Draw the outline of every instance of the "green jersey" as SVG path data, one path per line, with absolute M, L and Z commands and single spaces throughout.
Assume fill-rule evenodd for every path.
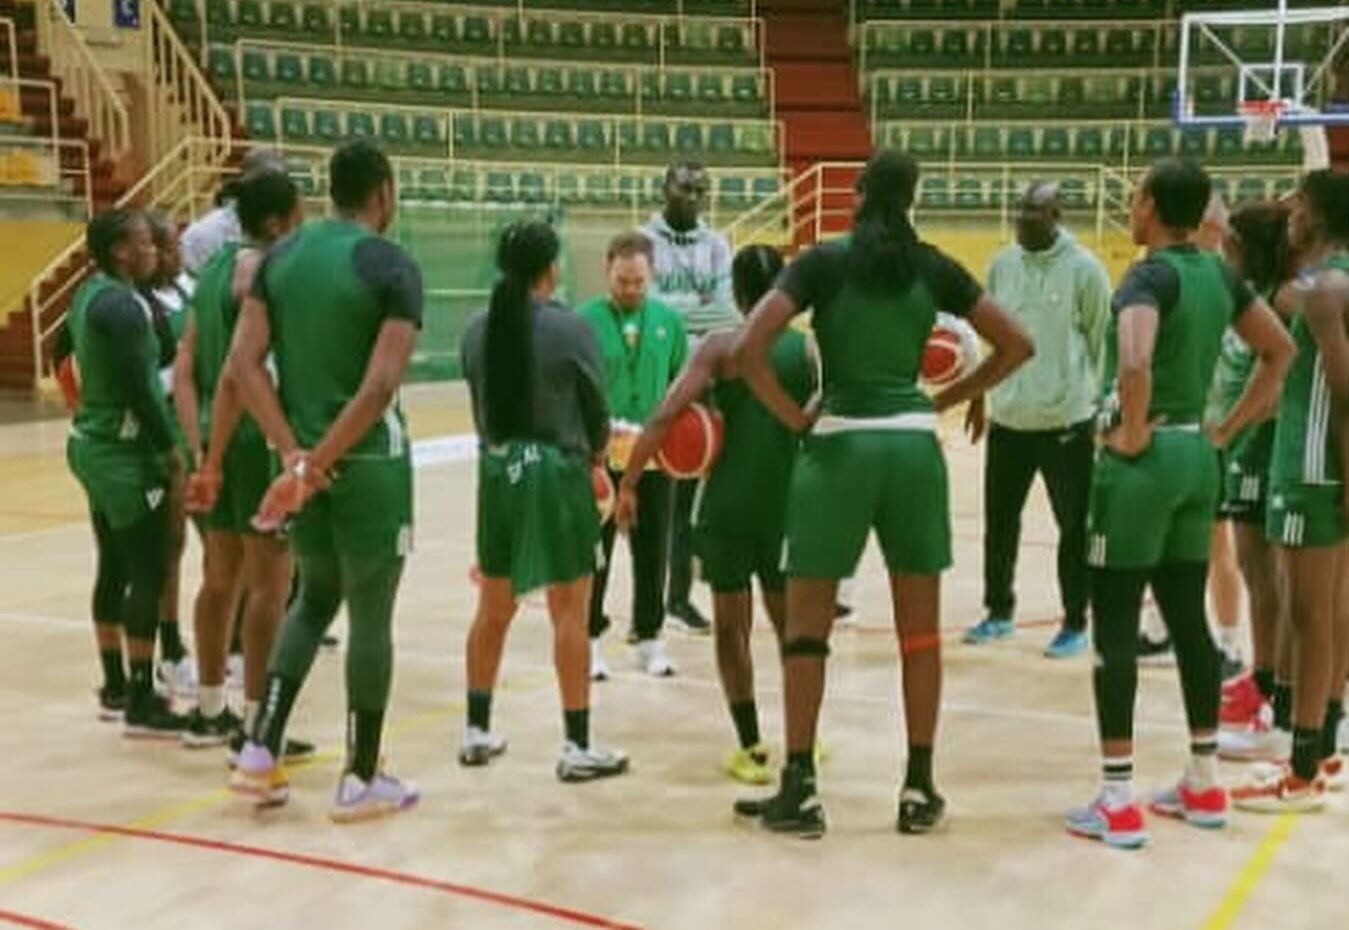
M 143 300 L 126 284 L 100 272 L 95 274 L 78 290 L 65 325 L 80 372 L 81 400 L 73 420 L 73 434 L 84 439 L 132 446 L 144 443 L 157 452 L 168 448 L 169 411 L 158 373 L 160 346 Z
M 595 335 L 604 364 L 607 401 L 613 418 L 641 424 L 659 407 L 670 384 L 677 378 L 687 359 L 688 341 L 684 324 L 678 313 L 660 301 L 647 298 L 639 308 L 626 313 L 617 310 L 607 296 L 593 299 L 578 308 L 577 313 L 588 324 Z
M 1270 482 L 1273 487 L 1288 488 L 1297 485 L 1339 485 L 1343 478 L 1337 423 L 1332 410 L 1332 399 L 1319 349 L 1304 316 L 1297 315 L 1290 330 L 1298 352 L 1284 384 L 1278 416 L 1270 472 Z M 1349 256 L 1335 256 L 1322 265 L 1320 270 L 1335 269 L 1349 273 Z
M 852 241 L 846 238 L 813 247 L 785 269 L 777 287 L 791 297 L 799 311 L 813 310 L 812 323 L 819 347 L 823 374 L 823 413 L 849 418 L 872 418 L 932 410 L 931 401 L 918 384 L 924 350 L 939 309 L 963 318 L 973 310 L 982 290 L 965 269 L 930 245 L 918 242 L 912 250 L 915 273 L 905 287 L 889 287 L 864 280 L 851 261 Z
M 252 292 L 266 304 L 282 405 L 300 444 L 309 449 L 319 442 L 357 391 L 364 378 L 376 340 L 385 320 L 402 319 L 421 325 L 423 294 L 419 268 L 400 247 L 354 222 L 333 218 L 309 223 L 270 249 L 255 279 Z M 361 458 L 397 458 L 408 454 L 406 422 L 397 397 L 383 416 L 350 450 L 347 456 Z
M 240 307 L 233 290 L 238 257 L 242 247 L 240 243 L 230 242 L 223 247 L 202 267 L 189 311 L 190 317 L 197 330 L 193 370 L 198 399 L 201 435 L 204 441 L 209 441 L 212 404 L 232 341 Z M 258 429 L 251 419 L 244 415 L 238 427 L 240 432 L 252 432 Z
M 1255 297 L 1246 284 L 1216 255 L 1187 244 L 1161 249 L 1132 267 L 1115 295 L 1107 345 L 1104 385 L 1111 405 L 1118 403 L 1118 314 L 1130 306 L 1155 307 L 1159 317 L 1152 363 L 1152 394 L 1149 419 L 1161 418 L 1170 425 L 1198 425 L 1202 420 L 1227 328 L 1250 306 Z
M 713 402 L 724 418 L 725 434 L 723 448 L 702 490 L 698 511 L 712 519 L 725 514 L 740 524 L 724 529 L 747 530 L 746 523 L 767 523 L 780 527 L 784 516 L 791 475 L 799 440 L 756 398 L 744 380 L 732 379 L 717 382 L 712 389 Z M 815 390 L 815 372 L 803 334 L 790 328 L 777 338 L 769 357 L 781 385 L 798 404 L 804 404 Z

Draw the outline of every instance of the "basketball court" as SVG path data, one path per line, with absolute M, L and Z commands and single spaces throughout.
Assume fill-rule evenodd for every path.
M 407 403 L 419 445 L 417 550 L 410 560 L 398 609 L 396 683 L 386 750 L 397 772 L 418 782 L 425 795 L 415 812 L 361 826 L 337 828 L 325 815 L 340 763 L 343 717 L 340 653 L 321 655 L 290 729 L 323 744 L 322 758 L 295 774 L 291 804 L 261 816 L 226 790 L 223 753 L 126 742 L 117 727 L 95 721 L 92 687 L 96 670 L 87 615 L 93 552 L 80 494 L 63 464 L 64 422 L 57 420 L 0 427 L 0 471 L 11 490 L 0 513 L 0 550 L 6 591 L 0 694 L 9 724 L 0 735 L 0 925 L 79 928 L 290 927 L 320 915 L 325 928 L 485 928 L 636 927 L 652 929 L 853 927 L 1127 928 L 1332 930 L 1345 925 L 1349 811 L 1340 795 L 1322 816 L 1271 819 L 1239 814 L 1217 835 L 1153 818 L 1153 844 L 1140 853 L 1120 853 L 1064 834 L 1063 812 L 1089 797 L 1097 785 L 1089 658 L 1054 664 L 1039 657 L 1056 621 L 1052 521 L 1038 489 L 1028 512 L 1018 580 L 1023 627 L 1011 644 L 977 648 L 959 645 L 957 631 L 980 616 L 980 457 L 949 421 L 944 431 L 951 470 L 956 562 L 944 588 L 947 677 L 936 776 L 952 807 L 945 832 L 925 838 L 900 837 L 892 828 L 903 740 L 897 705 L 897 662 L 882 566 L 872 550 L 860 575 L 857 625 L 837 632 L 822 732 L 829 755 L 820 778 L 832 830 L 817 844 L 772 836 L 733 821 L 730 802 L 751 792 L 718 772 L 733 739 L 716 681 L 711 640 L 669 633 L 680 676 L 656 681 L 630 671 L 619 622 L 605 644 L 616 677 L 595 689 L 596 733 L 633 754 L 631 776 L 594 785 L 563 786 L 552 775 L 561 736 L 546 617 L 536 604 L 522 611 L 509 646 L 496 718 L 511 751 L 489 770 L 463 770 L 453 757 L 463 724 L 463 640 L 473 608 L 474 465 L 462 458 L 468 409 L 460 386 L 411 388 Z M 1186 745 L 1175 671 L 1145 670 L 1140 703 L 1140 786 L 1163 786 L 1182 769 Z M 758 697 L 769 743 L 780 747 L 779 669 L 766 625 L 757 627 Z M 611 605 L 621 617 L 629 588 L 626 557 L 620 554 Z M 184 617 L 198 576 L 199 550 L 194 539 L 185 562 Z

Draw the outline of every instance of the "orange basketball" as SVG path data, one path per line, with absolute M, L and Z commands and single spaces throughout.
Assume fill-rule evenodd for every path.
M 939 326 L 934 328 L 925 347 L 921 365 L 922 380 L 933 386 L 944 386 L 954 381 L 963 373 L 964 359 L 961 336 L 950 329 Z
M 657 455 L 658 464 L 665 473 L 676 479 L 689 479 L 702 476 L 710 470 L 720 452 L 724 437 L 724 422 L 719 412 L 699 403 L 694 403 L 681 413 L 671 426 Z
M 592 481 L 600 523 L 604 524 L 613 516 L 616 504 L 616 491 L 612 480 L 606 468 L 600 465 L 594 465 L 592 469 Z

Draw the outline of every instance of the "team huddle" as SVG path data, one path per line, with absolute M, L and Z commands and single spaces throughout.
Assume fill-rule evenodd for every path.
M 477 508 L 478 608 L 466 641 L 467 719 L 459 763 L 486 766 L 508 749 L 490 714 L 506 638 L 522 596 L 542 589 L 552 624 L 564 738 L 556 776 L 575 783 L 628 772 L 628 754 L 591 739 L 592 683 L 603 680 L 604 587 L 617 530 L 628 535 L 634 563 L 633 643 L 640 668 L 658 677 L 675 673 L 660 639 L 668 571 L 693 563 L 712 592 L 717 666 L 738 745 L 726 772 L 749 785 L 773 781 L 772 758 L 760 735 L 750 645 L 756 577 L 782 660 L 786 744 L 776 793 L 734 804 L 735 814 L 776 832 L 814 838 L 827 830 L 817 779 L 817 727 L 841 583 L 853 576 L 873 531 L 888 569 L 902 674 L 907 758 L 895 823 L 901 833 L 930 833 L 945 820 L 933 765 L 942 689 L 941 575 L 953 564 L 947 469 L 937 430 L 942 412 L 982 400 L 1037 353 L 1029 331 L 958 263 L 921 239 L 911 221 L 920 168 L 907 154 L 882 150 L 864 168 L 852 234 L 811 248 L 790 262 L 762 244 L 735 253 L 726 286 L 743 319 L 714 319 L 708 300 L 679 313 L 645 295 L 663 247 L 698 236 L 697 209 L 615 237 L 607 254 L 610 294 L 574 312 L 559 302 L 559 234 L 543 220 L 511 224 L 497 242 L 498 283 L 463 337 L 461 355 L 479 441 Z M 419 789 L 384 768 L 379 754 L 393 671 L 392 620 L 404 562 L 413 545 L 413 468 L 398 390 L 421 328 L 423 291 L 417 264 L 385 237 L 397 206 L 391 163 L 368 142 L 341 147 L 330 162 L 333 218 L 303 222 L 297 190 L 276 161 L 254 159 L 233 192 L 240 234 L 201 263 L 178 337 L 171 381 L 161 379 L 165 336 L 140 294 L 153 266 L 154 236 L 144 215 L 114 210 L 89 223 L 96 273 L 78 294 L 66 326 L 79 381 L 68 461 L 87 493 L 99 554 L 93 613 L 105 677 L 100 706 L 123 716 L 127 734 L 230 747 L 231 787 L 265 807 L 287 801 L 286 764 L 314 750 L 286 734 L 290 713 L 337 610 L 347 606 L 347 756 L 331 812 L 342 823 L 412 807 Z M 1130 849 L 1148 841 L 1144 808 L 1209 829 L 1226 825 L 1231 805 L 1258 811 L 1316 811 L 1343 776 L 1337 741 L 1349 668 L 1349 610 L 1340 587 L 1349 528 L 1349 405 L 1349 176 L 1311 171 L 1287 202 L 1244 205 L 1232 216 L 1222 255 L 1193 244 L 1212 197 L 1210 177 L 1190 160 L 1163 160 L 1139 181 L 1131 203 L 1132 239 L 1147 252 L 1116 289 L 1106 330 L 1084 543 L 1103 781 L 1099 796 L 1067 816 L 1068 831 Z M 1174 645 L 1190 735 L 1191 758 L 1179 780 L 1144 803 L 1133 791 L 1133 729 L 1140 617 L 1149 588 Z M 154 655 L 171 547 L 171 502 L 176 496 L 202 532 L 205 576 L 195 604 L 198 706 L 184 718 L 155 690 Z M 1232 520 L 1251 603 L 1255 672 L 1226 684 L 1205 607 L 1211 540 L 1216 519 Z M 939 313 L 978 333 L 983 358 L 937 384 L 922 377 Z M 719 451 L 695 484 L 664 454 L 687 417 L 717 418 Z M 239 628 L 243 654 L 244 718 L 224 700 L 232 628 Z M 1219 755 L 1272 762 L 1229 791 L 1217 778 Z M 685 584 L 673 577 L 668 612 L 698 627 Z M 672 170 L 666 184 L 703 196 L 687 171 Z M 809 336 L 792 322 L 809 313 Z

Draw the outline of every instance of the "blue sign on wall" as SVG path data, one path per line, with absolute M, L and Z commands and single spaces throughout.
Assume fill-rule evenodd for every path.
M 113 0 L 114 23 L 119 28 L 135 29 L 139 28 L 141 19 L 140 10 L 140 0 Z M 73 4 L 74 0 L 67 0 Z

